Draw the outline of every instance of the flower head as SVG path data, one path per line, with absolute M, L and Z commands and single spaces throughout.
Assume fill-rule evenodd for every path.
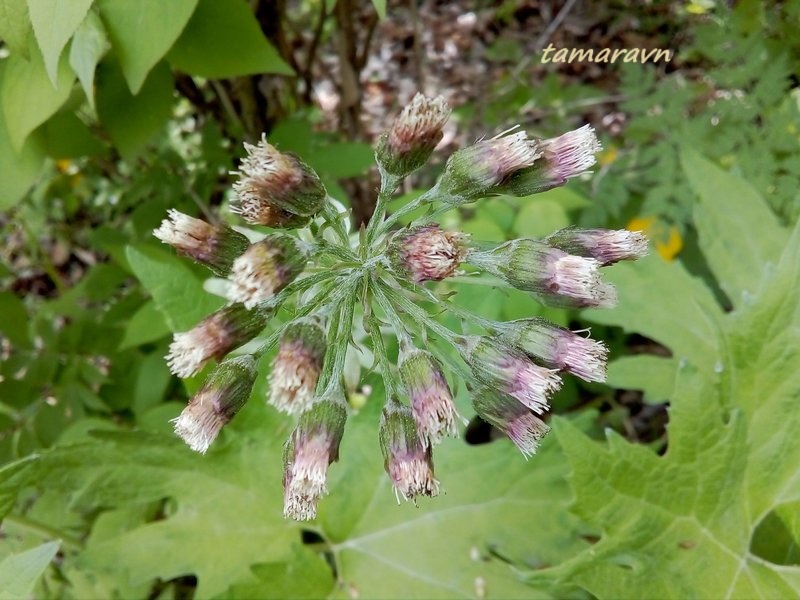
M 225 225 L 212 225 L 200 219 L 191 217 L 174 209 L 169 209 L 168 216 L 153 233 L 156 238 L 174 247 L 177 251 L 206 266 L 219 276 L 227 275 L 234 260 L 245 251 L 249 244 L 248 239 L 242 234 Z
M 327 472 L 329 465 L 338 460 L 340 443 L 343 435 L 347 415 L 344 403 L 341 399 L 321 399 L 300 417 L 300 421 L 287 442 L 284 451 L 284 516 L 299 520 L 309 520 L 316 517 L 318 500 L 327 493 Z
M 525 132 L 519 132 L 498 136 L 488 140 L 484 140 L 455 152 L 448 160 L 438 186 L 444 196 L 440 199 L 453 204 L 460 204 L 490 195 L 501 193 L 500 186 L 517 172 L 532 166 L 541 153 L 536 142 L 528 138 Z
M 642 232 L 623 230 L 591 229 L 582 229 L 570 227 L 555 232 L 546 238 L 545 242 L 549 245 L 575 255 L 594 258 L 602 265 L 608 265 L 623 260 L 634 260 L 646 256 L 648 251 L 648 243 L 647 238 Z
M 432 447 L 420 438 L 411 410 L 395 400 L 390 400 L 384 408 L 381 419 L 379 437 L 384 459 L 385 469 L 397 493 L 407 500 L 413 500 L 419 495 L 434 496 L 438 494 L 439 483 L 434 477 L 432 454 Z
M 466 246 L 467 235 L 460 233 L 445 232 L 437 225 L 427 225 L 425 226 L 403 229 L 394 234 L 387 249 L 387 254 L 395 271 L 416 283 L 428 281 L 439 281 L 454 274 L 468 252 Z
M 307 216 L 296 215 L 268 202 L 244 202 L 240 200 L 231 205 L 231 212 L 240 215 L 246 222 L 256 225 L 262 225 L 273 228 L 290 229 L 303 227 L 309 223 L 311 217 Z
M 450 114 L 450 109 L 443 97 L 428 98 L 418 92 L 392 124 L 388 132 L 380 139 L 376 152 L 377 161 L 387 173 L 398 176 L 407 175 L 425 164 L 442 137 L 442 130 Z
M 441 366 L 431 353 L 417 349 L 401 352 L 399 367 L 401 379 L 409 395 L 412 413 L 419 435 L 427 445 L 436 445 L 445 436 L 458 437 L 456 422 L 458 417 L 451 392 Z
M 202 321 L 191 330 L 175 334 L 166 358 L 170 370 L 180 377 L 188 377 L 196 373 L 205 363 L 213 358 L 220 359 L 232 350 L 254 338 L 266 325 L 271 315 L 269 311 L 260 308 L 249 310 L 241 304 L 232 304 L 217 311 Z
M 587 381 L 603 382 L 606 378 L 606 363 L 608 348 L 601 342 L 584 337 L 540 318 L 531 318 L 498 324 L 499 334 L 508 342 L 548 367 L 567 371 Z
M 308 259 L 308 254 L 304 244 L 298 239 L 292 236 L 279 233 L 268 234 L 262 241 L 251 245 L 241 256 L 234 261 L 229 278 L 232 284 L 228 293 L 229 299 L 236 302 L 242 302 L 246 307 L 250 308 L 271 297 L 292 282 L 303 270 Z
M 564 184 L 568 179 L 583 174 L 596 163 L 595 155 L 602 150 L 593 128 L 587 124 L 580 128 L 566 133 L 556 138 L 540 140 L 537 145 L 542 157 L 528 168 L 519 170 L 506 180 L 501 187 L 499 193 L 517 196 L 526 196 L 545 191 Z
M 310 318 L 301 318 L 289 324 L 283 331 L 277 355 L 273 361 L 270 377 L 269 403 L 281 410 L 290 414 L 299 414 L 308 410 L 313 404 L 316 386 L 322 368 L 326 347 L 325 333 L 317 320 Z
M 184 440 L 191 449 L 204 454 L 216 438 L 223 426 L 231 420 L 248 400 L 256 377 L 256 363 L 252 356 L 246 355 L 227 359 L 214 369 L 198 392 L 194 395 L 179 417 L 173 420 L 175 433 Z
M 537 413 L 542 414 L 549 409 L 549 397 L 561 387 L 562 381 L 555 371 L 535 364 L 521 351 L 492 338 L 473 336 L 465 340 L 466 358 L 477 380 L 484 385 L 493 387 L 510 396 Z
M 308 165 L 292 154 L 280 152 L 263 138 L 256 146 L 245 144 L 247 155 L 240 164 L 240 178 L 233 187 L 237 195 L 235 211 L 242 215 L 254 219 L 250 222 L 259 223 L 265 214 L 271 214 L 264 206 L 275 207 L 292 214 L 306 217 L 316 214 L 323 206 L 327 197 L 326 191 L 318 176 Z
M 536 293 L 547 304 L 566 307 L 613 307 L 616 303 L 616 294 L 613 286 L 602 281 L 599 270 L 600 264 L 596 259 L 570 255 L 565 252 L 533 239 L 520 239 L 507 242 L 489 251 L 471 251 L 466 261 L 504 280 L 515 288 Z
M 473 394 L 473 406 L 480 417 L 487 422 L 496 427 L 512 440 L 526 458 L 536 453 L 540 440 L 550 429 L 546 424 L 529 410 L 514 399 L 494 389 L 487 387 L 482 387 Z

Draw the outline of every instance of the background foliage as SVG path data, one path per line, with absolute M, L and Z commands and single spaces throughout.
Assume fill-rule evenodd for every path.
M 798 421 L 800 202 L 799 2 L 656 2 L 633 8 L 624 3 L 455 3 L 277 2 L 233 0 L 0 0 L 0 223 L 4 241 L 0 264 L 0 589 L 10 598 L 419 597 L 788 597 L 800 594 L 800 499 Z M 194 455 L 172 436 L 169 423 L 201 380 L 175 380 L 163 361 L 172 332 L 189 328 L 221 304 L 202 273 L 153 241 L 151 233 L 171 206 L 212 219 L 228 219 L 229 174 L 247 141 L 267 130 L 271 142 L 302 155 L 321 175 L 331 193 L 352 205 L 356 220 L 368 215 L 373 194 L 371 140 L 401 100 L 379 92 L 407 62 L 412 87 L 447 94 L 458 107 L 450 147 L 520 122 L 539 136 L 559 133 L 586 120 L 596 126 L 606 148 L 594 177 L 529 199 L 495 198 L 446 216 L 443 223 L 488 240 L 545 235 L 564 225 L 647 227 L 655 246 L 649 259 L 609 270 L 622 301 L 616 310 L 576 312 L 541 308 L 523 293 L 500 290 L 491 296 L 466 283 L 449 283 L 455 301 L 492 318 L 513 319 L 538 313 L 577 330 L 589 326 L 613 348 L 608 385 L 568 383 L 554 400 L 553 432 L 529 463 L 477 421 L 437 452 L 437 471 L 447 494 L 419 505 L 396 505 L 377 450 L 376 427 L 383 392 L 380 380 L 361 365 L 368 388 L 353 383 L 351 399 L 364 405 L 351 420 L 319 519 L 304 527 L 281 518 L 280 454 L 291 421 L 263 405 L 267 355 L 252 400 L 207 456 Z M 541 65 L 538 50 L 551 41 L 558 47 L 668 47 L 677 53 L 669 65 Z M 477 85 L 446 74 L 480 67 Z M 458 407 L 470 417 L 468 391 L 459 386 Z M 435 165 L 417 179 L 421 190 L 437 174 Z M 446 44 L 471 50 L 449 57 Z M 394 208 L 419 192 L 409 188 Z M 466 41 L 457 26 L 474 27 Z M 338 103 L 325 103 L 331 85 Z

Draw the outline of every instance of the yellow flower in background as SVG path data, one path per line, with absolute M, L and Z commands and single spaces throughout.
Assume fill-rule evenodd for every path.
M 618 149 L 614 146 L 610 146 L 605 150 L 598 155 L 597 159 L 598 163 L 602 166 L 607 166 L 613 163 L 617 159 L 618 155 Z
M 644 233 L 651 239 L 658 254 L 667 261 L 673 260 L 681 250 L 683 246 L 683 240 L 677 228 L 667 224 L 653 216 L 644 216 L 642 217 L 636 217 L 630 220 L 625 229 L 632 231 L 640 231 Z

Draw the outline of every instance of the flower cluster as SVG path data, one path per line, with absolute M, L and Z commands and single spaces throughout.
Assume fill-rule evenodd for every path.
M 232 212 L 245 220 L 250 229 L 208 223 L 171 209 L 155 236 L 224 279 L 228 304 L 188 331 L 176 333 L 167 358 L 172 373 L 188 378 L 218 360 L 175 424 L 175 432 L 195 451 L 204 453 L 251 396 L 259 359 L 271 360 L 265 402 L 296 419 L 284 451 L 284 515 L 299 520 L 315 518 L 320 499 L 328 492 L 327 471 L 337 459 L 350 407 L 344 382 L 345 356 L 353 341 L 355 319 L 362 319 L 385 384 L 386 399 L 377 433 L 386 471 L 398 497 L 413 501 L 419 496 L 436 496 L 440 485 L 434 474 L 434 448 L 447 437 L 457 437 L 463 419 L 456 407 L 451 381 L 466 380 L 475 413 L 509 437 L 526 457 L 533 455 L 548 429 L 546 421 L 552 395 L 561 387 L 564 373 L 592 382 L 605 381 L 606 345 L 537 317 L 507 322 L 490 321 L 454 303 L 425 284 L 483 273 L 480 281 L 524 290 L 544 304 L 566 308 L 613 307 L 617 290 L 602 278 L 602 268 L 618 261 L 637 259 L 647 253 L 647 239 L 637 231 L 566 228 L 543 239 L 519 239 L 496 244 L 473 242 L 467 234 L 443 230 L 434 218 L 447 210 L 494 195 L 525 197 L 558 186 L 592 168 L 600 145 L 589 125 L 552 139 L 534 139 L 522 131 L 510 131 L 452 153 L 437 183 L 427 192 L 387 217 L 386 205 L 404 178 L 427 162 L 439 142 L 450 111 L 443 98 L 430 99 L 418 94 L 377 142 L 376 157 L 382 180 L 374 215 L 364 232 L 350 233 L 346 210 L 328 195 L 318 175 L 297 156 L 281 152 L 264 140 L 246 147 L 233 188 Z M 463 329 L 454 332 L 434 316 L 445 311 L 458 315 Z M 387 323 L 399 342 L 398 356 L 390 356 L 384 342 Z M 425 216 L 401 228 L 402 217 L 422 207 Z M 274 319 L 279 309 L 290 318 Z

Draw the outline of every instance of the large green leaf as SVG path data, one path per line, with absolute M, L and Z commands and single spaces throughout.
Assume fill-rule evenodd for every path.
M 29 58 L 30 54 L 29 47 L 29 42 L 31 31 L 31 27 L 26 0 L 0 0 L 0 37 L 13 54 L 19 54 L 25 58 Z
M 192 75 L 208 78 L 226 78 L 259 73 L 274 73 L 288 75 L 294 73 L 265 37 L 248 4 L 244 2 L 221 2 L 217 0 L 199 0 L 199 4 L 183 32 L 169 53 L 168 59 L 174 67 Z
M 83 20 L 94 0 L 27 0 L 28 9 L 35 36 L 42 53 L 47 73 L 53 85 L 57 85 L 59 59 L 65 46 Z
M 335 595 L 343 598 L 354 592 L 369 598 L 528 598 L 532 596 L 503 561 L 511 561 L 535 567 L 558 563 L 585 546 L 580 525 L 564 509 L 568 497 L 563 454 L 548 440 L 532 461 L 526 462 L 508 440 L 473 447 L 460 440 L 445 441 L 434 450 L 435 469 L 443 490 L 438 498 L 421 500 L 418 507 L 410 503 L 397 504 L 396 497 L 385 474 L 378 445 L 376 408 L 380 397 L 374 397 L 370 406 L 348 426 L 342 448 L 342 464 L 334 471 L 331 496 L 322 504 L 320 518 L 322 535 L 333 547 L 339 578 L 344 584 Z M 536 597 L 547 596 L 544 590 L 537 591 Z
M 723 352 L 718 368 L 712 373 L 684 360 L 670 410 L 669 447 L 663 458 L 611 434 L 606 447 L 591 441 L 569 424 L 559 421 L 555 430 L 571 464 L 576 513 L 603 529 L 604 535 L 591 550 L 562 565 L 529 575 L 531 583 L 569 581 L 578 583 L 599 598 L 648 597 L 754 598 L 795 597 L 800 593 L 800 566 L 772 563 L 755 553 L 757 529 L 776 513 L 790 525 L 800 517 L 800 477 L 796 476 L 800 455 L 800 411 L 796 410 L 800 399 L 800 307 L 796 301 L 800 290 L 800 225 L 775 269 L 764 278 L 751 303 L 724 317 L 719 335 Z M 789 547 L 770 548 L 769 556 L 791 556 L 790 549 L 800 543 L 797 530 L 789 527 Z M 785 543 L 775 536 L 770 543 Z
M 163 63 L 152 71 L 144 85 L 136 96 L 131 95 L 117 66 L 112 63 L 103 62 L 97 72 L 97 108 L 99 116 L 115 145 L 125 159 L 130 160 L 136 157 L 157 134 L 163 130 L 171 114 L 173 102 L 172 90 L 173 82 L 171 73 L 167 65 Z
M 292 544 L 300 541 L 297 526 L 283 519 L 280 486 L 282 443 L 288 432 L 288 423 L 263 406 L 251 406 L 261 427 L 252 435 L 224 435 L 206 456 L 191 452 L 173 435 L 96 433 L 97 440 L 66 446 L 43 456 L 36 466 L 37 477 L 42 485 L 68 498 L 70 507 L 81 508 L 124 505 L 134 507 L 169 499 L 166 515 L 159 520 L 133 524 L 110 535 L 91 536 L 71 567 L 118 579 L 128 585 L 146 584 L 159 577 L 165 580 L 193 573 L 198 577 L 197 599 L 208 598 L 222 593 L 233 583 L 252 580 L 250 565 L 285 561 L 292 557 Z
M 604 274 L 609 281 L 615 284 L 620 292 L 618 306 L 611 310 L 588 310 L 583 313 L 589 320 L 604 324 L 621 326 L 628 332 L 642 334 L 668 347 L 677 359 L 686 359 L 705 369 L 712 369 L 718 358 L 717 328 L 722 313 L 709 289 L 698 279 L 692 276 L 677 262 L 668 263 L 655 254 L 631 264 L 622 263 L 607 269 Z M 668 306 L 664 305 L 663 300 L 669 298 Z
M 71 44 L 69 58 L 70 64 L 77 75 L 85 94 L 91 105 L 94 105 L 94 74 L 100 60 L 110 47 L 101 21 L 96 12 L 90 11 L 76 31 Z
M 3 183 L 0 187 L 0 211 L 7 210 L 17 203 L 23 197 L 34 182 L 42 169 L 44 161 L 44 153 L 42 147 L 34 137 L 27 140 L 20 151 L 15 150 L 7 129 L 4 115 L 0 113 L 0 179 Z M 0 63 L 0 87 L 5 77 L 5 65 Z
M 52 541 L 16 554 L 8 556 L 0 562 L 0 588 L 3 598 L 9 600 L 26 600 L 31 597 L 31 593 L 36 582 L 57 552 L 61 543 L 57 541 Z
M 58 70 L 58 83 L 55 89 L 48 76 L 39 49 L 31 52 L 30 61 L 18 55 L 12 55 L 5 62 L 2 84 L 2 105 L 6 125 L 12 145 L 17 152 L 21 151 L 30 133 L 55 113 L 68 99 L 75 77 L 65 57 L 61 60 Z
M 99 0 L 100 11 L 131 92 L 136 95 L 142 87 L 150 71 L 168 51 L 183 30 L 196 7 L 198 0 L 171 0 L 167 2 L 160 0 Z
M 748 182 L 734 175 L 727 173 L 688 147 L 681 155 L 683 168 L 698 198 L 693 211 L 695 224 L 699 233 L 701 249 L 723 288 L 737 306 L 746 292 L 752 295 L 759 286 L 765 264 L 777 262 L 789 237 L 789 232 L 780 226 L 775 215 L 761 196 Z
M 183 331 L 189 329 L 206 316 L 221 306 L 225 302 L 220 298 L 206 293 L 203 289 L 202 282 L 182 260 L 174 255 L 153 246 L 141 245 L 128 247 L 126 255 L 131 268 L 144 287 L 151 295 L 156 306 L 162 313 L 172 331 Z

